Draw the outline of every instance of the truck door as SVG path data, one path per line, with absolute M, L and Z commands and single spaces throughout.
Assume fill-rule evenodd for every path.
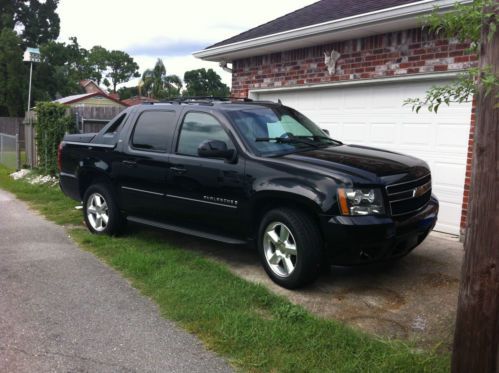
M 135 120 L 135 122 L 122 146 L 122 155 L 115 165 L 115 173 L 121 198 L 121 205 L 126 212 L 131 215 L 160 219 L 166 212 L 164 202 L 166 191 L 166 180 L 169 167 L 169 154 L 175 127 L 178 116 L 178 112 L 173 109 L 169 110 L 165 108 L 160 110 L 154 109 L 142 111 Z
M 193 224 L 199 223 L 203 226 L 208 226 L 227 233 L 237 234 L 241 232 L 241 205 L 244 201 L 244 159 L 240 158 L 231 163 L 224 159 L 204 158 L 198 156 L 197 148 L 204 140 L 220 140 L 225 142 L 229 149 L 234 149 L 234 145 L 228 134 L 219 120 L 210 113 L 190 110 L 185 112 L 179 128 L 175 145 L 170 158 L 170 165 L 168 177 L 167 204 L 175 210 L 177 216 L 187 220 Z

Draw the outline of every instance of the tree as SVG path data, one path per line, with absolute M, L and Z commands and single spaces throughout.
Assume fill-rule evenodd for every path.
M 6 92 L 0 100 L 1 111 L 10 115 L 21 115 L 25 106 L 24 97 L 27 90 L 28 70 L 22 60 L 22 54 L 27 46 L 35 47 L 50 42 L 58 37 L 60 29 L 60 20 L 56 10 L 59 0 L 0 0 L 0 26 L 2 50 L 0 54 L 2 69 L 0 84 Z M 53 85 L 53 80 L 48 79 L 47 70 L 51 70 L 51 77 L 64 75 L 61 70 L 56 73 L 55 69 L 48 69 L 35 64 L 34 69 L 32 95 L 35 100 L 50 97 L 44 84 Z
M 0 7 L 0 29 L 6 27 L 12 29 L 20 30 L 20 35 L 23 42 L 23 49 L 27 46 L 38 46 L 49 41 L 57 39 L 60 31 L 60 19 L 56 11 L 59 0 L 2 0 Z
M 107 70 L 107 64 L 109 56 L 109 51 L 101 46 L 94 46 L 89 52 L 87 62 L 88 67 L 90 71 L 88 78 L 93 80 L 99 85 L 101 84 L 104 72 Z
M 452 360 L 452 372 L 497 372 L 499 368 L 499 236 L 497 232 L 499 225 L 499 108 L 497 102 L 499 95 L 499 69 L 497 63 L 499 59 L 499 37 L 497 30 L 499 4 L 493 0 L 474 1 L 470 7 L 458 5 L 456 12 L 441 15 L 436 12 L 425 20 L 432 31 L 456 37 L 463 41 L 470 41 L 472 50 L 479 53 L 479 67 L 470 70 L 455 82 L 449 85 L 430 89 L 423 100 L 411 99 L 407 101 L 417 112 L 424 106 L 436 113 L 441 103 L 460 102 L 468 100 L 474 95 L 477 100 L 477 113 L 474 143 L 469 213 L 467 221 L 467 232 L 464 245 L 465 252 L 460 285 Z
M 497 372 L 499 368 L 499 236 L 497 232 L 499 224 L 499 110 L 496 103 L 499 92 L 497 85 L 491 87 L 479 79 L 477 97 L 477 122 L 475 132 L 471 185 L 470 208 L 467 233 L 464 244 L 465 252 L 460 285 L 452 363 L 452 372 Z M 497 5 L 486 4 L 483 11 L 480 54 L 480 67 L 482 71 L 487 70 L 496 77 L 499 76 L 499 37 L 495 27 L 498 11 Z
M 134 77 L 140 77 L 140 74 L 138 72 L 139 67 L 132 57 L 125 52 L 117 50 L 112 50 L 108 55 L 107 64 L 109 71 L 106 76 L 109 78 L 113 87 L 113 92 L 116 92 L 116 86 L 121 83 L 127 82 Z
M 184 95 L 189 96 L 206 96 L 227 97 L 230 93 L 229 87 L 221 81 L 221 77 L 212 69 L 207 69 L 203 68 L 201 69 L 193 70 L 185 72 L 184 77 L 184 81 L 186 85 L 186 91 L 184 91 Z
M 0 33 L 0 116 L 6 115 L 13 116 L 21 115 L 23 111 L 23 93 L 22 89 L 25 87 L 24 80 L 24 67 L 22 64 L 23 51 L 21 47 L 21 41 L 14 31 L 4 28 Z
M 51 41 L 40 46 L 42 61 L 34 67 L 34 76 L 33 83 L 34 95 L 38 100 L 42 99 L 49 100 L 58 96 L 65 96 L 81 92 L 79 82 L 91 76 L 93 70 L 87 61 L 90 52 L 80 46 L 76 37 L 71 37 L 69 43 Z
M 166 75 L 166 69 L 162 60 L 159 57 L 153 69 L 149 69 L 145 70 L 142 76 L 142 88 L 145 94 L 151 97 L 158 99 L 170 98 L 179 96 L 182 85 L 181 79 L 176 75 Z
M 0 5 L 0 30 L 7 28 L 13 30 L 16 24 L 16 17 L 15 17 L 18 6 L 17 1 L 7 0 L 1 0 Z
M 438 8 L 430 15 L 423 19 L 423 24 L 429 31 L 449 37 L 456 37 L 461 42 L 470 42 L 470 52 L 479 53 L 481 42 L 481 24 L 485 18 L 490 26 L 487 32 L 487 39 L 490 40 L 496 32 L 497 24 L 496 14 L 498 7 L 494 0 L 474 0 L 471 5 L 464 5 L 457 3 L 453 12 L 442 14 L 438 13 Z M 418 112 L 421 108 L 425 107 L 430 111 L 437 112 L 439 107 L 443 102 L 447 105 L 453 102 L 461 103 L 471 100 L 478 92 L 478 80 L 484 86 L 486 94 L 499 86 L 499 78 L 491 70 L 491 64 L 479 67 L 471 68 L 464 72 L 453 82 L 447 85 L 433 87 L 426 92 L 426 96 L 422 99 L 418 98 L 412 98 L 405 100 L 405 104 L 411 105 L 414 111 Z M 484 5 L 490 6 L 490 10 L 483 13 Z
M 118 93 L 120 98 L 120 100 L 124 100 L 139 95 L 139 90 L 137 86 L 133 86 L 131 87 L 120 87 L 122 88 L 118 89 Z

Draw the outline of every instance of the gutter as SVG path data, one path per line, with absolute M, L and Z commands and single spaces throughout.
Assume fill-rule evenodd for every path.
M 341 39 L 348 39 L 360 37 L 370 34 L 411 28 L 416 26 L 418 17 L 432 12 L 437 5 L 443 12 L 451 10 L 455 4 L 457 0 L 424 0 L 417 2 L 375 11 L 286 31 L 198 51 L 193 53 L 194 57 L 209 61 L 230 61 L 234 59 L 268 53 L 284 50 L 288 50 Z M 459 0 L 460 4 L 470 4 L 473 0 Z
M 376 78 L 364 79 L 349 80 L 326 83 L 319 83 L 279 87 L 260 88 L 250 89 L 247 96 L 252 99 L 259 99 L 258 95 L 261 93 L 274 93 L 298 91 L 340 88 L 347 86 L 360 86 L 377 84 L 391 84 L 401 82 L 416 82 L 443 80 L 453 80 L 462 74 L 461 70 L 455 71 L 424 73 Z

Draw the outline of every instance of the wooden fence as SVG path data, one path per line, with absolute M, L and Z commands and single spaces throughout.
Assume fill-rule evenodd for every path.
M 85 133 L 99 132 L 107 123 L 124 109 L 124 107 L 99 107 L 78 106 L 68 108 L 68 114 L 74 118 L 78 132 Z M 36 167 L 38 163 L 36 144 L 36 113 L 33 111 L 26 113 L 25 119 L 18 117 L 25 126 L 20 126 L 22 129 L 22 135 L 20 131 L 20 138 L 22 138 L 22 145 L 26 153 L 26 163 L 31 167 Z
M 99 132 L 108 122 L 123 110 L 126 108 L 122 107 L 98 107 L 80 106 L 82 107 L 75 106 L 77 107 L 71 107 L 70 111 L 72 116 L 74 117 L 78 128 L 80 132 L 85 133 Z

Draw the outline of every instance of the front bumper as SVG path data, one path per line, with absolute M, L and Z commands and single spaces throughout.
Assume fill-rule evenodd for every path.
M 331 264 L 349 265 L 383 261 L 405 256 L 423 241 L 436 224 L 439 206 L 438 200 L 433 195 L 427 205 L 421 210 L 413 214 L 397 218 L 369 216 L 357 216 L 353 217 L 343 216 L 330 216 L 324 215 L 319 218 L 326 245 L 327 251 Z

